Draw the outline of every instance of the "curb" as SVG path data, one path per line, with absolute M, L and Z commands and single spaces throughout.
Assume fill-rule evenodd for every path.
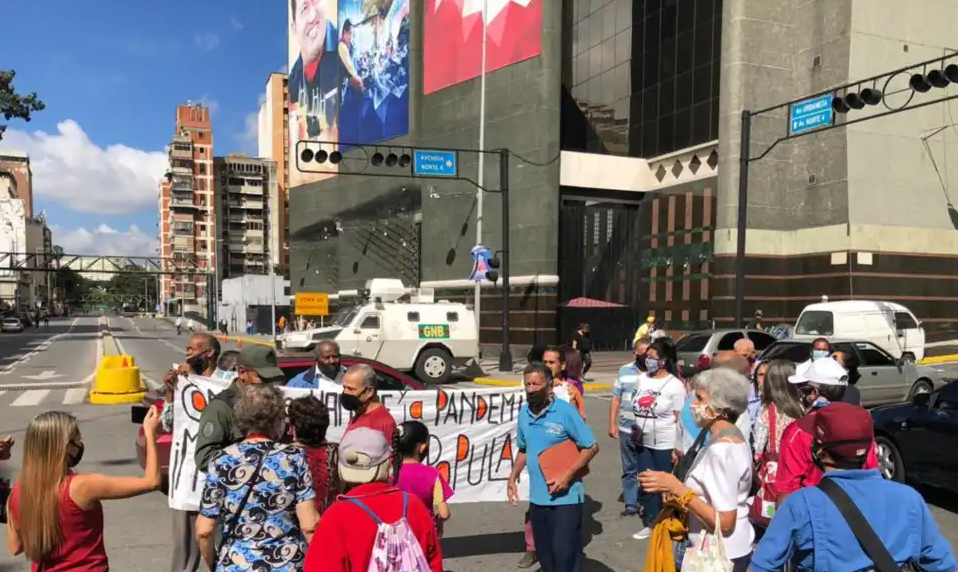
M 90 382 L 54 382 L 30 384 L 32 383 L 10 384 L 0 385 L 0 391 L 16 391 L 39 390 L 47 390 L 68 389 L 85 388 L 90 385 Z
M 958 361 L 958 354 L 948 354 L 946 355 L 930 357 L 925 358 L 919 361 L 918 364 L 923 365 L 931 365 L 951 362 Z
M 496 387 L 501 387 L 505 388 L 518 387 L 522 386 L 522 382 L 493 378 L 483 378 L 475 378 L 471 381 L 478 384 Z M 609 391 L 613 389 L 613 384 L 601 383 L 585 383 L 583 388 L 587 391 Z
M 226 336 L 226 339 L 233 342 L 241 341 L 244 343 L 248 343 L 270 347 L 275 347 L 275 342 L 267 342 L 260 340 L 256 339 L 237 336 Z

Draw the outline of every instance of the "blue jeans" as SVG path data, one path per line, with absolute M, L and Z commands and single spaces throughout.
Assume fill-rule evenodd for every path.
M 535 544 L 535 549 L 542 572 L 582 572 L 584 558 L 581 535 L 584 511 L 583 504 L 579 504 L 547 506 L 543 505 L 530 504 L 529 513 Z
M 673 467 L 671 458 L 672 449 L 661 450 L 644 447 L 639 447 L 637 456 L 638 474 L 648 470 L 666 472 L 671 472 Z M 651 526 L 661 509 L 662 503 L 661 493 L 647 493 L 643 491 L 640 494 L 640 504 L 644 510 L 643 521 L 645 526 Z
M 639 453 L 638 448 L 632 440 L 629 432 L 625 431 L 620 426 L 619 431 L 620 452 L 622 468 L 622 490 L 625 509 L 628 511 L 637 513 L 639 509 L 639 485 L 637 479 L 639 471 Z

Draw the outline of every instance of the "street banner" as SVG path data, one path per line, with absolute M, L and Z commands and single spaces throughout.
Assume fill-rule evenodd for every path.
M 429 453 L 426 463 L 437 468 L 455 492 L 449 503 L 488 502 L 502 502 L 507 500 L 506 489 L 517 451 L 516 444 L 518 414 L 525 397 L 522 388 L 485 388 L 462 390 L 381 391 L 378 395 L 398 424 L 408 420 L 419 420 L 430 429 Z M 180 377 L 174 397 L 174 426 L 169 468 L 169 507 L 176 510 L 197 511 L 206 475 L 198 470 L 193 460 L 201 413 L 214 395 L 226 389 L 231 382 L 197 376 Z M 326 437 L 331 442 L 339 442 L 352 415 L 338 405 L 340 393 L 282 387 L 287 400 L 314 394 L 330 409 L 330 426 Z M 519 483 L 520 499 L 528 500 L 528 480 L 524 474 Z

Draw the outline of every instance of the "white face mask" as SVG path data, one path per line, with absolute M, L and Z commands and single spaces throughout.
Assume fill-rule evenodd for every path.
M 704 405 L 699 402 L 695 402 L 691 404 L 691 411 L 694 422 L 700 427 L 704 427 L 714 420 L 716 416 L 712 413 L 707 405 Z

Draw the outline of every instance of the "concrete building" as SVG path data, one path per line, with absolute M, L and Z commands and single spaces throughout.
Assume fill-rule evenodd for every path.
M 25 217 L 33 218 L 33 177 L 29 155 L 23 151 L 8 149 L 0 149 L 0 171 L 6 171 L 12 174 L 16 182 L 15 186 L 17 190 L 17 197 L 23 201 Z
M 25 280 L 27 286 L 24 292 L 26 298 L 32 307 L 48 307 L 53 303 L 52 272 L 46 269 L 53 267 L 53 246 L 51 229 L 47 226 L 45 217 L 42 212 L 37 217 L 26 219 L 25 224 L 25 253 L 33 255 L 28 260 L 27 267 L 35 270 L 25 272 L 26 276 Z
M 287 76 L 281 73 L 271 73 L 267 81 L 265 96 L 260 108 L 258 119 L 258 156 L 276 162 L 276 175 L 278 193 L 283 205 L 279 212 L 279 224 L 272 227 L 270 240 L 272 245 L 271 256 L 274 265 L 289 265 L 288 217 L 289 159 L 288 93 Z
M 13 198 L 1 198 L 0 203 L 0 252 L 9 253 L 0 264 L 0 300 L 5 308 L 24 309 L 31 308 L 31 278 L 29 273 L 19 270 L 29 262 L 23 254 L 27 252 L 26 221 L 24 210 L 24 204 L 22 200 Z
M 201 104 L 189 103 L 177 107 L 173 139 L 167 149 L 170 162 L 166 177 L 159 185 L 159 240 L 161 257 L 172 259 L 178 269 L 196 268 L 197 274 L 163 275 L 160 281 L 160 294 L 170 313 L 196 312 L 208 316 L 208 278 L 203 273 L 215 272 L 217 257 L 217 233 L 215 211 L 213 150 L 213 137 L 209 109 Z
M 214 162 L 215 182 L 215 212 L 218 237 L 220 260 L 217 270 L 219 280 L 250 274 L 268 274 L 273 264 L 275 250 L 278 246 L 278 234 L 272 231 L 280 225 L 281 196 L 278 191 L 277 166 L 275 162 L 267 159 L 249 157 L 242 154 L 230 154 L 225 157 L 217 157 Z
M 541 54 L 486 74 L 485 147 L 510 149 L 512 291 L 509 303 L 513 344 L 566 341 L 579 322 L 593 322 L 598 348 L 624 347 L 638 323 L 651 312 L 672 332 L 733 323 L 740 121 L 742 112 L 778 105 L 953 51 L 949 24 L 958 14 L 958 0 L 920 0 L 904 12 L 893 0 L 748 1 L 744 0 L 532 0 L 541 12 Z M 911 307 L 932 335 L 958 329 L 958 297 L 955 293 L 958 218 L 948 173 L 958 172 L 957 133 L 948 104 L 938 104 L 781 143 L 751 168 L 747 216 L 745 313 L 763 309 L 768 322 L 793 322 L 804 306 L 826 294 L 833 300 L 860 298 L 893 300 Z M 388 276 L 436 288 L 438 296 L 472 301 L 470 250 L 475 246 L 475 184 L 468 181 L 406 180 L 381 177 L 367 169 L 360 176 L 342 174 L 290 189 L 291 266 L 293 291 L 337 292 L 361 287 L 367 278 Z M 429 148 L 476 148 L 479 136 L 480 78 L 469 79 L 424 93 L 424 21 L 410 19 L 410 122 L 408 135 L 377 143 Z M 955 86 L 912 95 L 906 73 L 877 88 L 889 94 L 887 105 L 854 112 L 857 117 L 954 93 Z M 754 119 L 750 153 L 755 158 L 788 132 L 788 106 Z M 499 344 L 502 312 L 498 292 L 488 288 L 481 300 L 481 339 L 486 344 Z M 501 248 L 500 194 L 484 195 L 482 243 L 494 251 Z M 619 309 L 578 309 L 567 304 L 578 297 L 621 304 Z M 459 177 L 478 180 L 476 156 L 459 156 Z M 484 180 L 492 191 L 499 182 L 497 161 L 487 159 Z M 344 165 L 361 164 L 361 150 L 345 151 Z M 424 14 L 424 0 L 410 0 L 410 14 Z
M 276 307 L 276 319 L 283 315 L 290 319 L 290 281 L 280 276 L 245 275 L 240 277 L 224 279 L 221 284 L 220 301 L 217 314 L 219 320 L 226 320 L 229 332 L 244 332 L 247 322 L 252 322 L 256 333 L 272 333 L 272 306 L 275 301 Z M 272 281 L 273 291 L 269 290 Z

